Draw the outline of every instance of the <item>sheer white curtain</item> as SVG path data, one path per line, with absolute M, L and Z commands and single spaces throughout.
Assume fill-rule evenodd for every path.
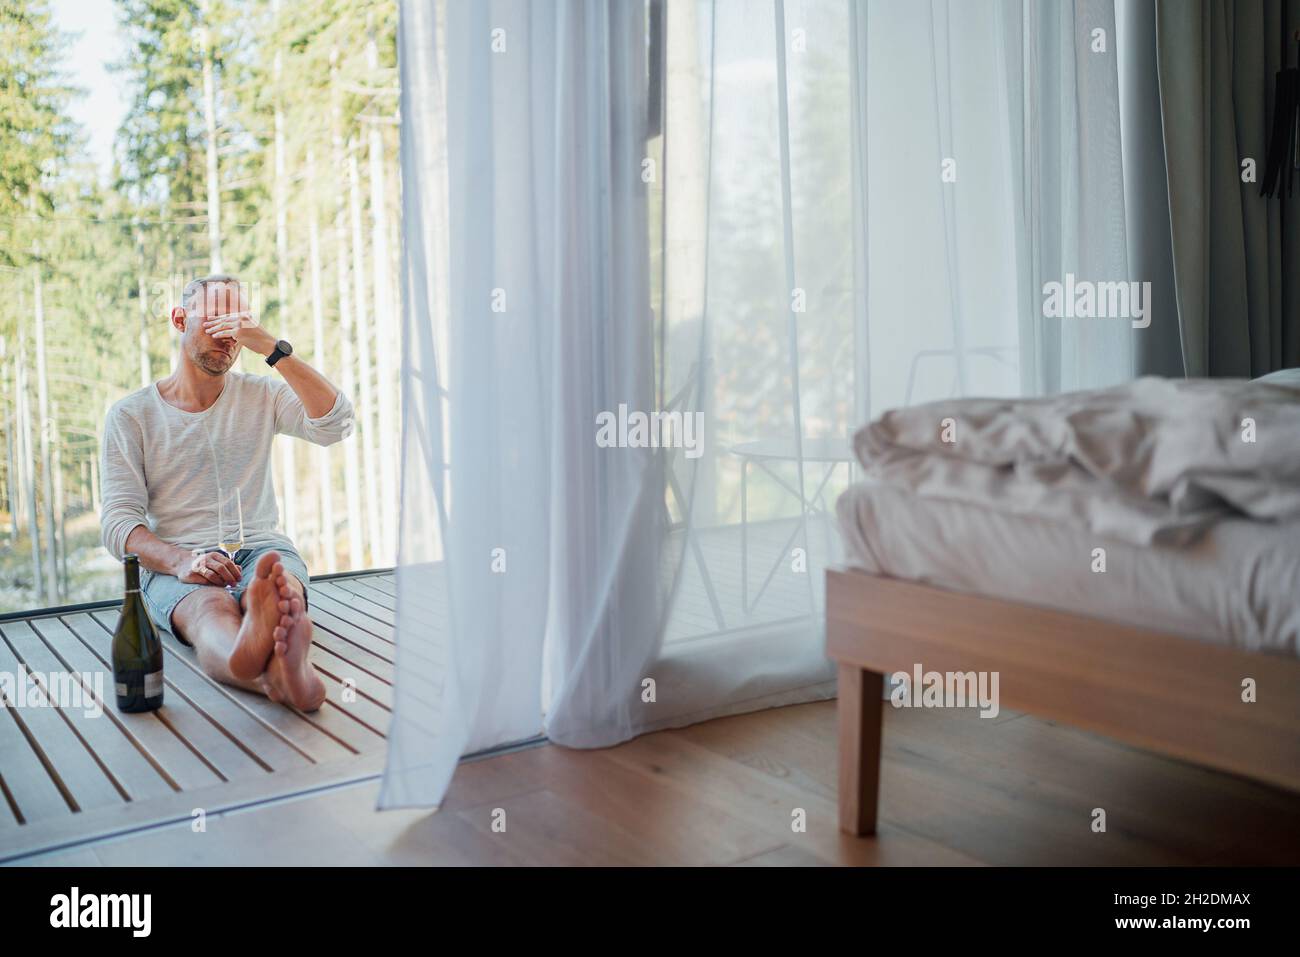
M 1129 280 L 1114 9 L 1112 0 L 933 0 L 854 3 L 854 54 L 865 88 L 864 132 L 869 278 L 865 317 L 873 358 L 868 377 L 872 408 L 954 395 L 1040 393 L 1104 385 L 1132 378 L 1136 331 L 1123 319 L 1043 318 L 1043 284 L 1073 275 L 1096 283 Z
M 834 695 L 833 671 L 823 655 L 823 569 L 839 557 L 832 502 L 854 477 L 848 439 L 856 425 L 889 406 L 955 394 L 1051 390 L 1129 376 L 1129 333 L 1041 319 L 1041 283 L 1067 269 L 1125 279 L 1123 221 L 1112 45 L 1109 64 L 1081 56 L 1094 20 L 1114 33 L 1109 4 L 688 0 L 625 2 L 402 1 L 400 30 L 404 262 L 403 475 L 398 579 L 396 704 L 381 806 L 438 804 L 461 754 L 545 733 L 560 745 L 601 747 L 656 728 Z M 639 443 L 623 421 L 634 412 L 675 416 L 658 447 Z M 602 416 L 617 420 L 615 448 L 597 438 Z M 956 182 L 943 181 L 944 159 L 956 159 Z
M 641 178 L 646 119 L 645 12 L 637 4 L 409 3 L 401 7 L 405 324 L 402 531 L 398 565 L 396 702 L 382 806 L 439 802 L 461 754 L 537 735 L 546 727 L 554 739 L 581 743 L 625 735 L 639 677 L 653 653 L 666 606 L 662 555 L 667 525 L 661 450 L 597 447 L 597 414 L 620 407 L 653 410 L 654 343 L 650 319 L 646 188 Z

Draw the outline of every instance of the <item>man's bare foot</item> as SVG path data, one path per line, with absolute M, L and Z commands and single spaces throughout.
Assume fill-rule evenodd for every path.
M 323 682 L 309 661 L 313 627 L 310 619 L 303 609 L 301 601 L 296 595 L 278 604 L 288 619 L 288 625 L 279 625 L 273 631 L 275 641 L 274 653 L 265 673 L 269 697 L 287 703 L 300 710 L 310 712 L 319 709 L 326 696 L 326 690 Z
M 284 570 L 279 561 L 279 553 L 273 550 L 261 555 L 255 567 L 253 581 L 248 585 L 245 595 L 246 610 L 229 661 L 229 670 L 235 678 L 245 681 L 252 681 L 265 672 L 275 647 L 274 630 L 280 626 L 283 614 L 280 604 L 282 596 L 288 592 L 278 582 L 284 582 Z

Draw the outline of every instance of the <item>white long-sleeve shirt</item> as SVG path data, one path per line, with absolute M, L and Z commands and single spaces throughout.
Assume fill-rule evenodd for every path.
M 240 489 L 246 546 L 283 540 L 271 471 L 273 438 L 278 432 L 330 446 L 353 432 L 353 408 L 348 398 L 339 391 L 332 408 L 322 417 L 310 418 L 300 400 L 289 385 L 277 377 L 229 372 L 222 392 L 212 406 L 201 412 L 185 412 L 165 402 L 154 383 L 130 394 L 111 407 L 105 424 L 101 472 L 102 490 L 101 529 L 105 548 L 120 560 L 132 529 L 144 523 L 160 539 L 187 548 L 217 546 L 219 490 Z

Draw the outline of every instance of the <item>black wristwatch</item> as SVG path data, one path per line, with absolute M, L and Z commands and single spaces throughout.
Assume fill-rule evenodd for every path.
M 282 339 L 277 341 L 276 345 L 272 352 L 265 360 L 268 365 L 273 366 L 281 359 L 293 354 L 293 346 L 286 340 Z

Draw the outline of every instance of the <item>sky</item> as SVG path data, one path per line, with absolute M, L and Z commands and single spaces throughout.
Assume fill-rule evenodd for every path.
M 88 135 L 88 148 L 103 180 L 108 176 L 111 166 L 113 139 L 129 105 L 123 78 L 108 73 L 107 64 L 120 57 L 123 42 L 116 18 L 116 4 L 111 0 L 52 0 L 51 6 L 56 26 L 74 38 L 64 64 L 70 82 L 85 92 L 69 106 L 72 117 Z

